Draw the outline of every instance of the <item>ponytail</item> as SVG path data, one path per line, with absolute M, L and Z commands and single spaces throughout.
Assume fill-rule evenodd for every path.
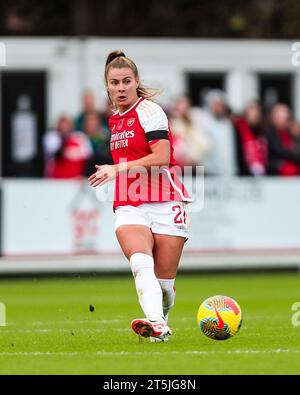
M 108 72 L 110 68 L 124 68 L 126 67 L 132 70 L 136 80 L 140 81 L 139 73 L 136 65 L 131 59 L 127 58 L 124 52 L 120 50 L 116 50 L 108 54 L 105 65 L 105 72 L 104 74 L 106 86 L 107 84 L 107 78 Z M 137 93 L 138 97 L 142 97 L 145 99 L 151 100 L 155 97 L 162 93 L 161 90 L 150 88 L 144 86 L 140 83 L 137 89 Z M 111 99 L 108 92 L 109 99 Z

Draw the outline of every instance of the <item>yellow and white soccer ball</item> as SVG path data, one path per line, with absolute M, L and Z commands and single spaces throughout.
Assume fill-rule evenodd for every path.
M 242 312 L 240 307 L 236 301 L 228 296 L 217 295 L 207 298 L 200 306 L 197 313 L 197 322 L 198 326 L 205 335 L 214 340 L 225 340 L 235 335 L 240 330 L 242 323 Z

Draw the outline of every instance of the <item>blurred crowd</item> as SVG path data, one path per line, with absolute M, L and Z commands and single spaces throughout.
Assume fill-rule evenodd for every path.
M 43 141 L 43 146 L 45 158 L 45 176 L 49 178 L 71 178 L 87 176 L 91 175 L 95 170 L 95 164 L 112 164 L 112 158 L 110 152 L 110 134 L 108 126 L 108 119 L 112 110 L 109 102 L 107 102 L 107 108 L 104 112 L 100 112 L 97 108 L 94 94 L 90 91 L 84 92 L 82 103 L 82 111 L 73 120 L 70 116 L 64 115 L 60 116 L 54 129 L 50 129 L 44 136 Z
M 174 99 L 169 108 L 164 108 L 168 115 L 174 140 L 174 154 L 179 166 L 204 166 L 205 174 L 209 176 L 261 176 L 265 175 L 292 176 L 300 175 L 300 123 L 293 119 L 290 108 L 285 104 L 277 103 L 270 112 L 266 113 L 260 103 L 256 101 L 248 103 L 242 114 L 234 114 L 228 105 L 225 93 L 218 90 L 212 90 L 206 94 L 204 106 L 200 107 L 192 107 L 190 99 L 186 96 L 179 96 Z M 111 106 L 108 101 L 105 111 L 100 112 L 97 108 L 93 92 L 87 91 L 83 96 L 81 113 L 74 119 L 66 115 L 60 116 L 54 129 L 49 130 L 45 135 L 43 141 L 45 160 L 45 176 L 49 178 L 69 178 L 89 176 L 95 170 L 95 164 L 113 163 L 110 152 L 110 134 L 108 126 L 108 118 L 112 112 Z

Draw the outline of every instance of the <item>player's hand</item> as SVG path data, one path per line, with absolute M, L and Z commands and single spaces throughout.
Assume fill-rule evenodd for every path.
M 96 165 L 97 171 L 91 175 L 88 179 L 89 182 L 92 187 L 102 186 L 103 185 L 109 181 L 115 179 L 116 175 L 116 170 L 114 166 L 115 165 Z

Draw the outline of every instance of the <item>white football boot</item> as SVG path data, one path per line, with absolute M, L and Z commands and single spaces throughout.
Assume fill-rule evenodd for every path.
M 159 342 L 168 342 L 170 335 L 171 337 L 172 332 L 171 330 L 171 334 L 165 336 L 163 339 L 159 337 L 150 337 L 150 342 L 154 343 Z M 163 317 L 166 324 L 168 327 L 168 314 L 164 317 Z
M 131 322 L 131 326 L 135 333 L 143 337 L 150 337 L 150 341 L 159 342 L 166 342 L 172 334 L 171 330 L 166 323 L 164 319 L 160 321 L 156 320 L 152 320 L 147 318 L 140 319 L 136 319 Z

